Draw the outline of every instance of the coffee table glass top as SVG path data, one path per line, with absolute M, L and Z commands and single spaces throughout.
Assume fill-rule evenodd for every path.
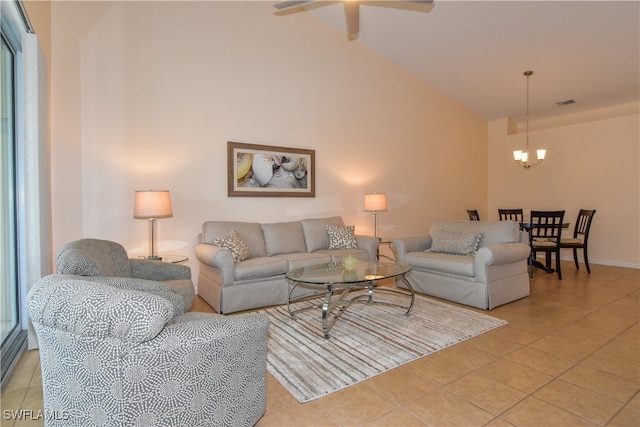
M 401 276 L 412 270 L 409 265 L 390 262 L 366 262 L 360 261 L 355 270 L 347 270 L 338 262 L 306 267 L 288 272 L 285 277 L 291 281 L 315 284 L 350 284 L 362 282 L 368 282 Z

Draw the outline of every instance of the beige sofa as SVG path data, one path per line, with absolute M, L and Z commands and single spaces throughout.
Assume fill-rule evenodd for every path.
M 298 268 L 332 262 L 340 262 L 347 254 L 353 254 L 363 261 L 376 261 L 379 245 L 379 239 L 372 236 L 353 235 L 357 248 L 339 249 L 330 249 L 330 236 L 336 244 L 335 234 L 330 235 L 327 226 L 333 226 L 344 231 L 344 223 L 341 217 L 307 219 L 297 221 L 265 224 L 246 222 L 222 221 L 208 221 L 204 223 L 195 252 L 199 265 L 198 294 L 219 313 L 229 313 L 261 307 L 287 303 L 289 286 L 285 278 L 285 273 Z M 233 232 L 245 246 L 243 250 L 236 247 L 227 248 L 216 245 L 216 239 L 223 239 L 222 243 L 218 240 L 218 245 L 228 241 Z M 244 259 L 248 250 L 250 256 Z
M 440 298 L 483 309 L 492 309 L 500 305 L 528 296 L 530 292 L 527 264 L 530 248 L 526 243 L 527 235 L 520 232 L 519 225 L 513 221 L 460 221 L 438 220 L 433 222 L 428 235 L 397 239 L 393 242 L 399 262 L 409 264 L 413 269 L 407 276 L 415 291 Z

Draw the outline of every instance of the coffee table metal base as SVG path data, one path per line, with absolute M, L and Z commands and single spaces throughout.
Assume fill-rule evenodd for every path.
M 312 309 L 322 308 L 322 327 L 325 338 L 330 338 L 330 331 L 337 321 L 351 304 L 356 303 L 363 303 L 381 305 L 398 308 L 406 311 L 403 315 L 408 316 L 413 308 L 415 297 L 413 289 L 409 281 L 402 275 L 397 278 L 403 281 L 407 287 L 407 290 L 396 288 L 385 287 L 376 285 L 377 281 L 373 280 L 366 283 L 356 283 L 352 286 L 347 286 L 343 283 L 338 285 L 327 283 L 325 292 L 306 296 L 291 300 L 291 296 L 296 287 L 303 282 L 293 281 L 289 291 L 289 295 L 287 307 L 291 317 L 295 320 L 295 314 Z M 404 305 L 377 299 L 374 299 L 374 288 L 376 296 L 379 292 L 403 295 L 408 297 L 409 301 L 408 305 Z M 291 304 L 321 297 L 324 294 L 324 299 L 321 303 L 294 310 L 291 309 Z M 350 295 L 354 292 L 366 290 L 366 293 L 362 293 L 344 301 Z

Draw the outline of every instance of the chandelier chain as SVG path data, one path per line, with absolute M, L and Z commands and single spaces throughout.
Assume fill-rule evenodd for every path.
M 526 92 L 526 144 L 525 148 L 527 153 L 529 152 L 529 112 L 530 104 L 529 106 L 530 101 L 529 92 L 529 78 L 533 73 L 533 71 L 527 71 L 524 73 L 527 79 Z
M 524 151 L 518 150 L 514 151 L 514 159 L 516 163 L 522 166 L 526 169 L 528 169 L 541 163 L 545 159 L 546 150 L 542 149 L 537 150 L 536 155 L 536 161 L 532 162 L 530 157 L 529 148 L 530 143 L 529 134 L 530 97 L 530 85 L 529 78 L 533 73 L 533 71 L 529 70 L 522 73 L 527 77 L 526 86 L 526 119 L 525 128 L 526 138 Z

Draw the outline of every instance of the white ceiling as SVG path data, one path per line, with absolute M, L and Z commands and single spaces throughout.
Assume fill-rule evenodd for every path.
M 530 77 L 530 121 L 625 103 L 639 101 L 640 85 L 640 1 L 468 1 L 436 0 L 433 4 L 419 11 L 372 5 L 368 2 L 360 4 L 360 31 L 358 39 L 348 43 L 360 43 L 422 79 L 488 120 L 507 117 L 520 121 L 524 119 L 526 107 L 526 70 L 534 70 L 534 75 Z M 325 2 L 301 12 L 310 14 L 336 28 L 347 40 L 344 8 L 341 2 Z M 555 103 L 570 99 L 577 101 L 574 105 L 559 107 Z M 282 15 L 280 19 L 296 19 L 294 14 Z

